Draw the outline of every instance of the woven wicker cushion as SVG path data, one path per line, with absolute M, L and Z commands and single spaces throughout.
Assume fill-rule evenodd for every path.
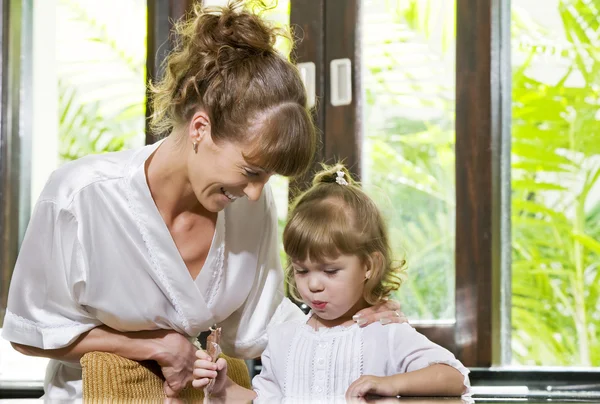
M 84 355 L 81 360 L 83 375 L 83 400 L 129 399 L 153 399 L 165 398 L 163 387 L 164 379 L 157 363 L 152 361 L 139 362 L 127 359 L 117 355 L 103 352 L 91 352 Z M 244 361 L 222 355 L 226 359 L 228 366 L 228 376 L 239 385 L 247 388 L 251 388 L 249 373 Z M 190 400 L 201 400 L 204 392 L 190 387 L 185 389 L 180 393 L 179 398 Z

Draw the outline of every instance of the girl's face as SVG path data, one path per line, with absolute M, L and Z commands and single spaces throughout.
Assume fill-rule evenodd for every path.
M 341 323 L 350 319 L 358 311 L 367 306 L 363 296 L 364 287 L 366 278 L 371 273 L 356 255 L 341 255 L 336 258 L 322 262 L 313 262 L 308 259 L 304 261 L 293 261 L 294 276 L 298 291 L 303 300 L 320 319 L 327 321 L 337 320 Z

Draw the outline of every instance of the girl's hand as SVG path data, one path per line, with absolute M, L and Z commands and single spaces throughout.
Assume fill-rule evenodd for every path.
M 210 355 L 202 350 L 196 350 L 196 356 L 197 360 L 194 363 L 192 387 L 199 389 L 208 386 L 213 379 L 214 383 L 209 387 L 208 392 L 211 396 L 217 396 L 222 395 L 225 391 L 228 379 L 227 376 L 227 364 L 224 358 L 219 358 L 216 362 L 212 362 Z
M 192 382 L 194 361 L 197 348 L 184 336 L 175 331 L 169 330 L 160 332 L 160 337 L 156 338 L 156 351 L 152 358 L 158 363 L 165 378 L 164 390 L 167 397 L 175 397 L 187 386 Z
M 406 317 L 402 311 L 399 303 L 393 300 L 388 300 L 381 304 L 363 309 L 353 316 L 353 320 L 361 327 L 366 326 L 374 322 L 378 321 L 385 325 L 391 323 L 407 323 L 408 321 Z
M 350 399 L 354 397 L 364 397 L 368 395 L 374 395 L 388 397 L 397 397 L 397 392 L 392 379 L 388 377 L 381 377 L 364 375 L 352 383 L 349 387 L 346 393 L 346 398 Z

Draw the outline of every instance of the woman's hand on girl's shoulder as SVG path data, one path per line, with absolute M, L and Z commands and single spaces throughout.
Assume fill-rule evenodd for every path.
M 400 303 L 393 300 L 388 300 L 380 304 L 363 309 L 353 316 L 353 319 L 361 328 L 375 322 L 379 322 L 384 325 L 392 323 L 408 323 L 408 319 L 401 310 Z

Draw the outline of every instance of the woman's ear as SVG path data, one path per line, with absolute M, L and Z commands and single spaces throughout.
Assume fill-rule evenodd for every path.
M 210 119 L 207 113 L 202 109 L 198 109 L 195 113 L 191 119 L 188 132 L 190 138 L 193 144 L 197 144 L 208 135 L 210 136 L 211 127 L 210 123 Z

